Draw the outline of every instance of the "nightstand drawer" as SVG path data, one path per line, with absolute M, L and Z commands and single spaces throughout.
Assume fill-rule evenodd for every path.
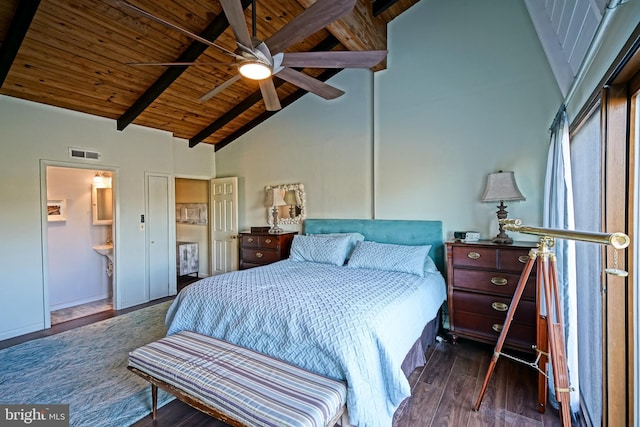
M 241 252 L 242 258 L 245 262 L 252 263 L 262 264 L 266 264 L 274 262 L 280 260 L 280 256 L 278 252 L 269 250 L 251 249 L 245 249 L 243 248 Z
M 239 254 L 240 260 L 240 269 L 252 268 L 258 266 L 266 265 L 289 257 L 289 253 L 293 238 L 298 232 L 287 232 L 275 234 L 271 234 L 264 232 L 241 232 L 240 250 Z
M 242 235 L 241 247 L 245 248 L 249 247 L 254 248 L 275 249 L 279 248 L 280 244 L 280 240 L 277 236 L 261 235 Z
M 274 249 L 279 248 L 280 242 L 280 241 L 277 237 L 267 236 L 259 236 L 260 243 L 259 246 L 261 248 L 266 248 L 264 249 L 270 248 Z
M 491 317 L 487 317 L 465 312 L 456 313 L 454 329 L 456 334 L 463 336 L 467 335 L 474 338 L 488 341 L 489 342 L 496 342 L 503 327 L 503 321 L 499 321 Z M 510 326 L 506 339 L 505 346 L 516 347 L 521 349 L 531 351 L 532 347 L 536 341 L 536 328 L 535 324 L 525 324 L 513 321 Z
M 453 271 L 453 286 L 456 288 L 462 288 L 494 294 L 504 295 L 512 298 L 520 278 L 519 274 L 508 273 L 497 271 L 484 271 L 470 270 L 455 268 Z M 536 288 L 535 277 L 530 277 L 523 293 L 523 298 L 535 299 L 535 292 Z
M 241 247 L 245 248 L 248 247 L 259 247 L 260 243 L 260 237 L 255 235 L 243 235 L 241 239 Z
M 475 247 L 471 246 L 459 247 L 453 247 L 452 253 L 453 265 L 457 267 L 459 266 L 490 269 L 495 269 L 497 265 L 497 253 L 495 249 L 489 248 Z
M 506 317 L 511 302 L 511 298 L 488 295 L 477 294 L 466 292 L 455 292 L 453 299 L 453 306 L 457 323 L 459 312 L 475 313 L 482 316 L 493 317 L 498 321 L 503 322 Z M 531 301 L 521 299 L 514 315 L 514 321 L 535 325 L 536 319 L 536 304 Z

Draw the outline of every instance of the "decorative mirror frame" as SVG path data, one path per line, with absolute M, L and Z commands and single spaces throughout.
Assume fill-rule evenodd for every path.
M 301 182 L 294 184 L 287 184 L 271 186 L 265 186 L 265 193 L 274 188 L 283 190 L 286 192 L 294 190 L 300 201 L 300 205 L 294 205 L 299 207 L 300 213 L 294 217 L 278 215 L 278 224 L 282 225 L 285 224 L 301 224 L 306 217 L 306 196 L 304 186 Z M 271 226 L 273 226 L 273 216 L 270 208 L 266 208 L 267 223 Z

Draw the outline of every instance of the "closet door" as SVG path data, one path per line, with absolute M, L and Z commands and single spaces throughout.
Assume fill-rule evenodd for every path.
M 171 279 L 173 276 L 171 265 L 175 266 L 175 248 L 172 256 L 170 241 L 171 216 L 169 211 L 171 183 L 169 175 L 155 175 L 147 174 L 147 205 L 145 222 L 146 226 L 147 252 L 147 286 L 150 300 L 161 298 L 170 295 Z

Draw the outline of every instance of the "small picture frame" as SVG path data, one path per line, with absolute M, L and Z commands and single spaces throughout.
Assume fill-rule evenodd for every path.
M 66 200 L 62 199 L 63 200 L 47 200 L 47 218 L 49 222 L 62 221 L 66 221 Z

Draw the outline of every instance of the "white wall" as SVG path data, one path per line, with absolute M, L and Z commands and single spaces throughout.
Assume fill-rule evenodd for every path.
M 365 70 L 352 70 L 335 76 L 328 83 L 347 91 L 346 95 L 331 101 L 326 101 L 314 95 L 305 95 L 292 106 L 286 108 L 270 119 L 216 153 L 216 159 L 222 155 L 222 161 L 216 161 L 216 170 L 218 177 L 239 176 L 239 229 L 268 224 L 264 205 L 264 186 L 302 182 L 305 187 L 308 217 L 344 218 L 370 218 L 372 214 L 372 164 L 372 130 L 373 124 L 371 91 L 373 80 L 372 72 Z M 283 225 L 282 228 L 294 230 L 301 227 Z
M 509 217 L 522 219 L 528 224 L 540 226 L 545 163 L 549 136 L 547 130 L 561 101 L 560 93 L 523 3 L 504 0 L 485 2 L 458 0 L 442 2 L 422 0 L 392 22 L 388 32 L 389 50 L 388 69 L 372 75 L 368 70 L 344 70 L 328 82 L 347 90 L 339 100 L 327 102 L 310 94 L 215 154 L 218 176 L 238 176 L 243 187 L 240 226 L 265 225 L 262 188 L 267 184 L 303 182 L 307 193 L 308 217 L 329 218 L 439 219 L 444 221 L 445 238 L 451 238 L 454 230 L 476 230 L 489 238 L 497 234 L 496 205 L 480 203 L 487 173 L 512 169 L 527 201 L 508 204 Z
M 100 168 L 116 170 L 115 190 L 117 195 L 116 218 L 116 305 L 122 308 L 145 302 L 148 294 L 145 288 L 145 234 L 139 227 L 140 214 L 145 213 L 144 173 L 149 172 L 214 176 L 214 152 L 211 146 L 202 144 L 190 150 L 186 141 L 174 139 L 169 133 L 132 125 L 122 132 L 117 131 L 115 121 L 37 104 L 0 95 L 0 199 L 3 206 L 0 216 L 0 272 L 3 280 L 0 286 L 0 340 L 44 328 L 45 280 L 43 262 L 43 238 L 41 218 L 45 208 L 41 205 L 41 159 L 60 164 L 90 164 Z M 98 162 L 71 160 L 68 156 L 68 147 L 84 148 L 102 152 L 102 159 Z
M 107 273 L 107 258 L 92 249 L 93 245 L 104 244 L 111 233 L 111 225 L 92 225 L 92 203 L 91 196 L 92 184 L 95 171 L 90 169 L 78 169 L 51 167 L 47 168 L 47 198 L 54 200 L 64 199 L 66 203 L 66 220 L 62 222 L 47 222 L 48 250 L 48 269 L 49 303 L 51 310 L 55 310 L 106 298 L 110 296 L 112 283 Z

